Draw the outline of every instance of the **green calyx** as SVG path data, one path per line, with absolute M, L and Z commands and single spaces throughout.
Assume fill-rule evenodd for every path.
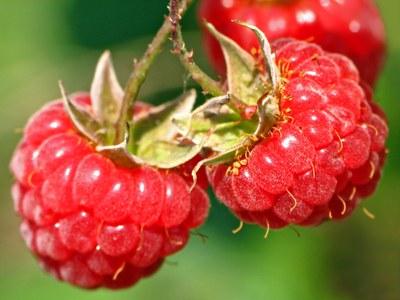
M 131 137 L 128 148 L 131 153 L 135 153 L 150 165 L 154 165 L 161 168 L 173 168 L 186 162 L 198 154 L 202 148 L 202 143 L 194 144 L 183 139 L 173 121 L 176 116 L 190 113 L 193 109 L 196 98 L 196 93 L 193 89 L 185 93 L 175 100 L 151 109 L 145 116 L 141 118 L 132 125 L 129 136 Z
M 116 129 L 115 125 L 121 113 L 121 106 L 123 99 L 124 93 L 117 79 L 111 59 L 111 55 L 109 51 L 105 51 L 98 62 L 95 73 L 90 92 L 90 97 L 92 102 L 90 112 L 84 110 L 72 102 L 67 95 L 61 83 L 60 86 L 66 108 L 73 122 L 79 131 L 88 138 L 97 144 L 106 145 L 112 145 L 115 140 Z
M 60 84 L 65 106 L 75 126 L 80 133 L 96 144 L 96 150 L 109 157 L 118 164 L 128 167 L 144 164 L 161 168 L 173 168 L 187 162 L 200 152 L 202 145 L 198 144 L 183 142 L 173 121 L 175 115 L 191 113 L 196 99 L 196 92 L 192 90 L 188 91 L 175 100 L 157 107 L 151 107 L 136 118 L 131 117 L 127 120 L 122 142 L 117 141 L 116 131 L 120 126 L 121 115 L 124 98 L 124 92 L 117 80 L 109 52 L 105 52 L 101 57 L 97 65 L 90 93 L 92 103 L 89 109 L 83 109 L 82 106 L 77 105 L 69 98 L 62 85 Z
M 269 44 L 263 33 L 258 28 L 238 22 L 237 23 L 250 29 L 255 33 L 259 40 L 265 64 L 264 68 L 267 72 L 262 71 L 256 59 L 243 49 L 235 42 L 217 31 L 213 25 L 206 23 L 207 28 L 220 43 L 226 61 L 227 73 L 225 95 L 209 99 L 206 103 L 189 114 L 177 116 L 174 121 L 178 128 L 181 135 L 196 144 L 200 144 L 211 152 L 211 156 L 204 160 L 201 164 L 229 163 L 242 156 L 259 139 L 265 137 L 277 121 L 280 115 L 279 104 L 279 87 L 281 83 L 279 72 Z
M 124 89 L 119 85 L 113 66 L 110 53 L 106 51 L 101 57 L 97 65 L 90 92 L 91 104 L 88 108 L 78 104 L 71 100 L 60 81 L 60 87 L 66 110 L 77 130 L 96 145 L 96 150 L 110 158 L 116 163 L 125 167 L 130 167 L 140 165 L 148 165 L 164 169 L 174 168 L 188 161 L 198 154 L 202 148 L 201 144 L 195 144 L 182 138 L 173 122 L 174 116 L 180 114 L 188 114 L 193 108 L 197 94 L 192 90 L 185 93 L 175 100 L 160 106 L 147 108 L 139 115 L 133 115 L 135 101 L 153 63 L 162 50 L 174 28 L 174 24 L 169 19 L 165 20 L 140 60 L 136 62 Z M 193 0 L 183 0 L 176 4 L 175 8 L 181 15 L 185 12 Z
M 183 141 L 173 120 L 176 115 L 191 113 L 196 99 L 196 92 L 192 90 L 188 91 L 175 100 L 156 107 L 151 107 L 140 114 L 137 118 L 129 117 L 126 123 L 123 140 L 119 142 L 116 135 L 116 131 L 120 126 L 121 114 L 124 113 L 121 109 L 124 99 L 124 92 L 117 79 L 109 52 L 105 52 L 98 62 L 90 93 L 91 101 L 90 110 L 76 104 L 69 98 L 61 83 L 60 85 L 65 106 L 73 123 L 80 133 L 93 142 L 96 146 L 96 150 L 109 157 L 118 164 L 128 167 L 144 164 L 161 168 L 173 168 L 186 162 L 199 153 L 202 148 L 201 144 L 190 143 Z
M 115 163 L 127 167 L 139 165 L 148 165 L 160 168 L 174 168 L 188 161 L 200 152 L 201 145 L 192 143 L 181 138 L 173 121 L 175 114 L 187 114 L 192 110 L 196 97 L 195 91 L 188 91 L 177 99 L 159 107 L 152 107 L 145 110 L 137 116 L 133 116 L 133 108 L 141 87 L 147 76 L 150 68 L 168 40 L 174 26 L 169 19 L 165 20 L 140 60 L 136 62 L 127 82 L 125 89 L 122 89 L 117 79 L 111 59 L 111 55 L 108 51 L 103 54 L 98 62 L 90 92 L 91 106 L 87 107 L 78 104 L 71 100 L 60 81 L 60 87 L 66 110 L 77 130 L 84 136 L 95 144 L 97 151 L 111 158 Z M 186 11 L 192 0 L 182 0 L 174 8 L 182 14 Z

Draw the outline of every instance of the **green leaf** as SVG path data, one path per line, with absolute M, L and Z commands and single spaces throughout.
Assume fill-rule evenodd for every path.
M 101 139 L 101 135 L 103 134 L 102 126 L 86 111 L 79 107 L 74 104 L 68 96 L 63 85 L 60 80 L 59 85 L 62 96 L 63 102 L 66 110 L 75 127 L 84 135 L 89 139 L 94 142 L 99 143 Z
M 111 55 L 109 51 L 105 51 L 99 60 L 96 69 L 90 92 L 94 114 L 95 118 L 106 127 L 110 127 L 116 123 L 119 117 L 124 93 L 117 79 L 111 59 Z
M 256 105 L 258 100 L 268 89 L 266 78 L 261 74 L 257 68 L 256 61 L 248 52 L 243 49 L 234 41 L 221 33 L 210 23 L 206 23 L 206 26 L 211 33 L 219 42 L 222 48 L 226 63 L 227 69 L 227 74 L 228 92 L 233 95 L 241 101 L 248 105 Z

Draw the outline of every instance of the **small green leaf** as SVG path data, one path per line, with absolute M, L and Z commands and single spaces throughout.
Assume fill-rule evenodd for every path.
M 206 26 L 211 33 L 219 42 L 222 48 L 227 67 L 227 74 L 228 92 L 233 95 L 241 101 L 248 105 L 256 105 L 258 100 L 266 91 L 268 87 L 266 83 L 266 79 L 257 69 L 256 61 L 248 52 L 243 49 L 234 41 L 221 33 L 210 23 L 206 23 Z
M 102 126 L 86 111 L 79 107 L 74 104 L 68 96 L 63 85 L 60 80 L 59 87 L 61 92 L 64 105 L 67 112 L 75 127 L 84 135 L 89 139 L 94 142 L 98 143 L 102 134 Z
M 96 119 L 106 127 L 110 127 L 116 123 L 119 117 L 124 93 L 117 79 L 111 59 L 111 55 L 109 51 L 105 51 L 99 60 L 96 69 L 90 92 L 94 114 Z

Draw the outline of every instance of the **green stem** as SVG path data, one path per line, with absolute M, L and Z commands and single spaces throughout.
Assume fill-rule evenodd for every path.
M 133 72 L 131 73 L 126 85 L 124 98 L 123 100 L 119 119 L 117 123 L 116 134 L 116 142 L 118 143 L 123 141 L 126 129 L 126 125 L 132 116 L 131 114 L 133 105 L 136 100 L 140 90 L 148 74 L 150 68 L 156 58 L 162 50 L 173 28 L 172 24 L 168 18 L 166 18 L 141 59 L 135 63 Z M 178 9 L 180 14 L 184 14 L 187 9 L 193 0 L 182 0 Z
M 210 77 L 194 62 L 193 57 L 193 51 L 188 51 L 184 42 L 181 30 L 180 21 L 182 14 L 178 7 L 179 0 L 170 0 L 170 21 L 173 28 L 171 34 L 174 50 L 173 48 L 173 53 L 177 54 L 183 66 L 191 76 L 201 87 L 204 91 L 210 94 L 215 97 L 224 95 L 225 93 L 223 88 L 219 82 L 214 80 Z

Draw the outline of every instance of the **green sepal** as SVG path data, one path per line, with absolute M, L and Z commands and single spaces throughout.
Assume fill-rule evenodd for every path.
M 65 108 L 78 131 L 97 145 L 96 150 L 111 159 L 120 166 L 130 167 L 141 165 L 149 165 L 161 168 L 174 168 L 190 160 L 202 150 L 203 143 L 196 144 L 180 139 L 178 129 L 172 121 L 176 115 L 190 113 L 194 106 L 196 98 L 196 90 L 190 90 L 175 100 L 153 108 L 128 122 L 124 131 L 124 135 L 120 143 L 115 143 L 115 128 L 119 120 L 123 96 L 123 92 L 118 83 L 111 61 L 109 52 L 105 52 L 100 59 L 96 69 L 91 91 L 91 108 L 86 110 L 85 108 L 75 104 L 68 96 L 61 82 L 60 87 Z
M 190 90 L 175 100 L 153 108 L 145 116 L 135 122 L 130 130 L 131 141 L 134 142 L 129 145 L 130 150 L 134 153 L 141 154 L 156 141 L 167 141 L 172 139 L 177 133 L 177 128 L 172 122 L 174 115 L 188 113 L 193 109 L 196 97 L 196 93 L 194 90 Z
M 61 81 L 60 80 L 59 86 L 62 96 L 63 103 L 66 110 L 72 122 L 79 132 L 85 136 L 90 140 L 96 143 L 100 143 L 102 133 L 104 132 L 100 123 L 95 120 L 91 114 L 75 104 L 69 97 Z
M 201 144 L 194 144 L 186 145 L 178 141 L 174 143 L 166 141 L 155 141 L 147 148 L 140 154 L 140 158 L 148 165 L 153 166 L 164 169 L 169 169 L 174 168 L 183 164 L 187 162 L 199 154 L 202 149 L 203 145 Z
M 234 41 L 221 33 L 210 23 L 205 23 L 206 26 L 210 32 L 219 42 L 222 48 L 227 68 L 227 76 L 228 93 L 233 95 L 238 99 L 248 105 L 256 105 L 258 100 L 265 92 L 268 88 L 268 82 L 264 75 L 260 73 L 257 67 L 256 59 L 243 49 Z
M 255 136 L 263 136 L 274 126 L 276 121 L 279 117 L 280 113 L 279 102 L 273 94 L 269 94 L 263 98 L 259 101 L 258 110 L 258 121 L 257 128 L 254 133 Z
M 196 98 L 196 94 L 195 90 L 190 90 L 175 100 L 151 109 L 146 116 L 142 117 L 133 124 L 130 129 L 130 141 L 128 145 L 129 152 L 141 158 L 146 164 L 162 168 L 173 168 L 182 164 L 188 161 L 198 154 L 202 150 L 203 143 L 188 143 L 181 139 L 177 127 L 172 121 L 177 115 L 188 114 L 193 108 Z
M 205 103 L 192 112 L 188 112 L 185 114 L 178 114 L 174 116 L 173 120 L 172 120 L 181 135 L 195 143 L 198 143 L 204 139 L 204 137 L 209 137 L 210 133 L 212 133 L 219 124 L 233 122 L 238 120 L 237 115 L 234 114 L 227 105 L 229 102 L 229 96 L 225 96 L 217 97 L 210 99 Z
M 106 126 L 114 125 L 118 120 L 121 108 L 124 92 L 117 79 L 111 58 L 111 55 L 109 51 L 105 51 L 102 55 L 97 64 L 95 74 L 92 83 L 90 93 L 94 115 L 97 120 L 102 124 Z
M 115 127 L 120 115 L 124 93 L 117 79 L 111 59 L 110 51 L 106 51 L 101 56 L 97 64 L 95 74 L 92 82 L 90 94 L 91 102 L 91 107 L 90 112 L 84 110 L 83 108 L 76 105 L 69 99 L 61 82 L 60 87 L 66 109 L 76 128 L 84 135 L 97 144 L 102 145 L 114 145 L 115 141 Z
M 235 152 L 242 147 L 247 140 L 249 136 L 253 134 L 257 128 L 257 122 L 250 120 L 243 120 L 238 113 L 232 110 L 229 106 L 229 96 L 217 97 L 210 99 L 204 104 L 190 114 L 176 116 L 174 122 L 179 130 L 180 134 L 185 138 L 196 144 L 202 143 L 203 147 L 223 155 L 231 152 Z
M 202 164 L 218 164 L 232 161 L 236 158 L 242 156 L 260 137 L 264 138 L 280 116 L 279 106 L 278 91 L 280 77 L 270 45 L 264 35 L 255 27 L 242 23 L 238 23 L 253 30 L 259 40 L 268 73 L 261 74 L 254 58 L 232 40 L 218 32 L 212 25 L 207 23 L 206 25 L 210 31 L 220 43 L 225 57 L 227 68 L 227 79 L 228 91 L 227 95 L 209 99 L 206 103 L 198 108 L 190 114 L 177 116 L 174 120 L 181 134 L 187 139 L 196 144 L 203 143 L 203 147 L 211 151 L 212 156 L 201 161 L 193 172 L 193 177 Z M 246 109 L 254 105 L 254 113 L 247 113 Z
M 133 167 L 144 164 L 144 161 L 142 159 L 128 151 L 129 136 L 128 134 L 129 130 L 129 126 L 127 126 L 126 134 L 122 143 L 115 145 L 111 145 L 107 146 L 99 145 L 96 147 L 96 151 L 110 158 L 114 162 L 119 165 L 125 167 Z
M 273 89 L 276 91 L 279 85 L 280 77 L 280 73 L 278 68 L 275 62 L 275 56 L 272 52 L 271 46 L 268 40 L 263 32 L 257 27 L 253 25 L 238 21 L 234 21 L 238 24 L 252 30 L 255 34 L 260 44 L 263 57 L 264 58 L 265 66 L 269 73 L 269 77 L 271 81 Z
M 194 188 L 197 182 L 197 174 L 202 167 L 206 165 L 208 166 L 217 165 L 230 162 L 233 161 L 236 155 L 236 151 L 230 151 L 232 152 L 222 153 L 218 154 L 218 153 L 204 159 L 198 162 L 193 169 L 191 174 L 193 179 L 193 183 L 190 189 L 191 190 Z

